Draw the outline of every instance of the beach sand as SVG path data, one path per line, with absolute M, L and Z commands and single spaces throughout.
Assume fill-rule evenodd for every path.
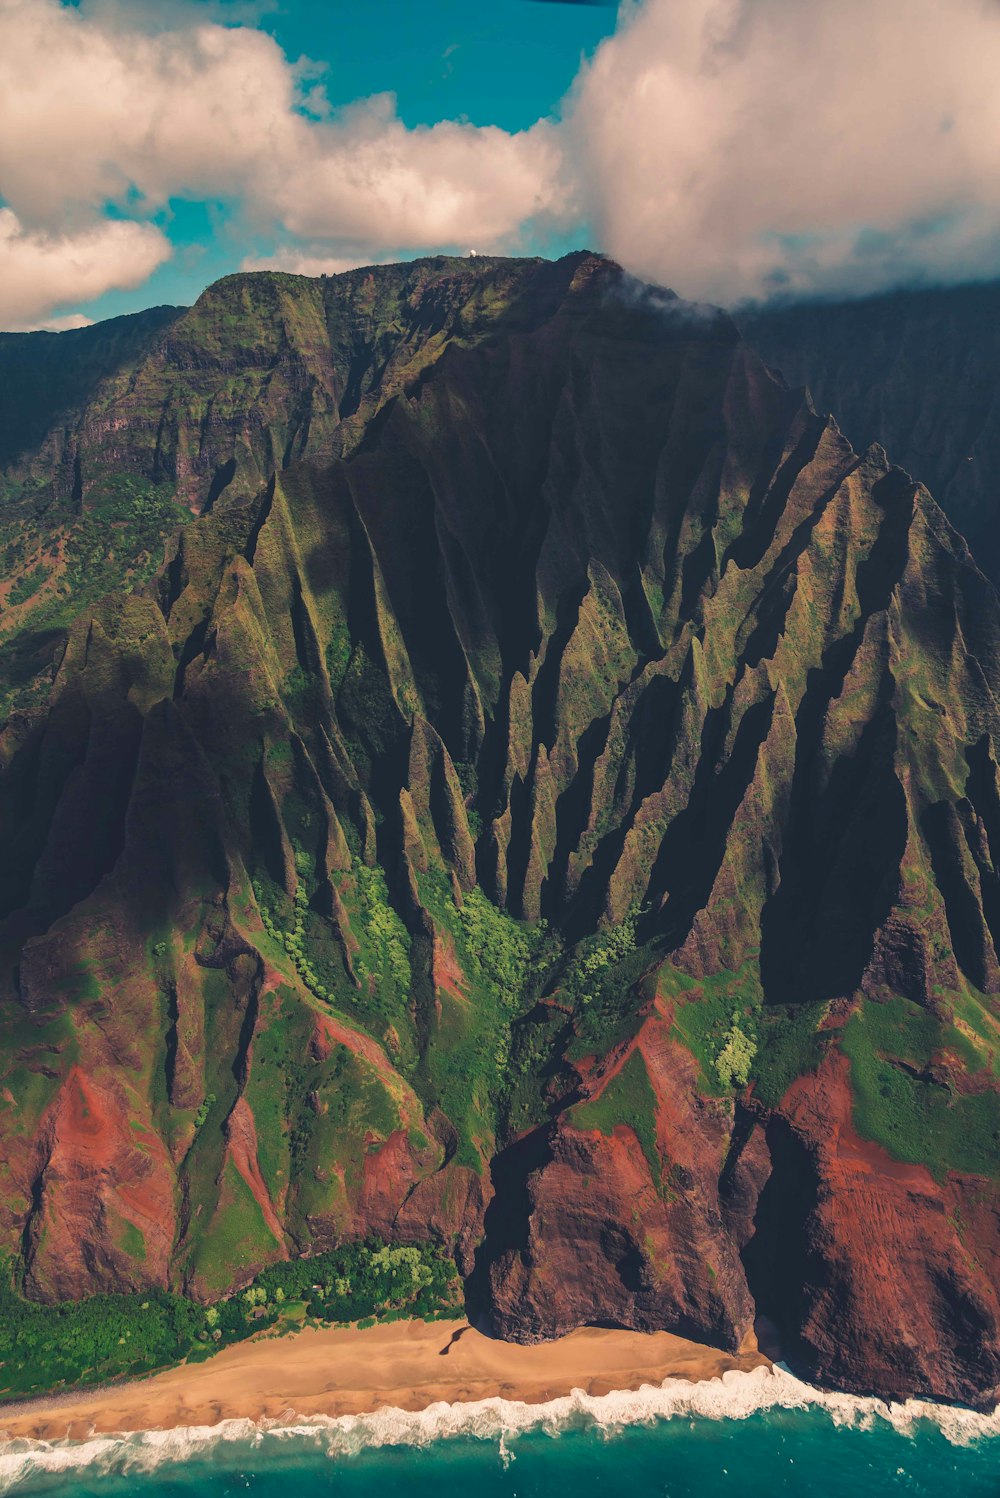
M 473 1401 L 496 1396 L 538 1404 L 580 1388 L 591 1395 L 661 1383 L 667 1376 L 698 1380 L 716 1377 L 729 1370 L 749 1370 L 768 1363 L 752 1341 L 734 1356 L 664 1332 L 650 1333 L 584 1328 L 548 1344 L 522 1346 L 491 1340 L 464 1322 L 424 1323 L 411 1320 L 367 1328 L 306 1328 L 282 1337 L 267 1334 L 228 1348 L 204 1363 L 178 1367 L 142 1380 L 0 1408 L 0 1438 L 81 1439 L 91 1434 L 212 1425 L 230 1418 L 281 1419 L 290 1416 L 363 1414 L 386 1406 L 418 1411 L 436 1402 Z

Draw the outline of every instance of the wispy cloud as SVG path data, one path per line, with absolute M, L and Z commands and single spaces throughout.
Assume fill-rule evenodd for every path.
M 241 271 L 274 271 L 310 277 L 337 275 L 367 265 L 385 261 L 373 261 L 367 257 L 333 256 L 326 254 L 320 249 L 311 251 L 307 249 L 284 248 L 266 256 L 248 256 L 241 263 Z

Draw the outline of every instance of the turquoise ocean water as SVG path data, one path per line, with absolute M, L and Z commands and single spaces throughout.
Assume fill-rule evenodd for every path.
M 392 1412 L 346 1420 L 306 1422 L 261 1433 L 245 1422 L 231 1422 L 221 1431 L 199 1430 L 53 1446 L 21 1444 L 0 1449 L 0 1492 L 81 1498 L 214 1498 L 245 1493 L 262 1498 L 443 1498 L 580 1498 L 584 1495 L 660 1495 L 664 1498 L 714 1498 L 718 1495 L 813 1494 L 844 1498 L 903 1493 L 914 1498 L 1000 1498 L 1000 1419 L 951 1410 L 915 1417 L 916 1406 L 887 1408 L 874 1402 L 822 1395 L 814 1405 L 791 1378 L 779 1389 L 778 1401 L 751 1376 L 738 1376 L 729 1383 L 650 1391 L 591 1400 L 580 1397 L 530 1409 L 491 1400 L 475 1406 L 438 1406 L 415 1417 Z

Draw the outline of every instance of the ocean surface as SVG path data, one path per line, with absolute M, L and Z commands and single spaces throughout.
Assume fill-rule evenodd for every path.
M 1000 1417 L 915 1404 L 887 1406 L 877 1401 L 818 1394 L 788 1375 L 760 1372 L 691 1386 L 670 1380 L 664 1386 L 594 1398 L 579 1394 L 538 1407 L 497 1400 L 434 1407 L 415 1416 L 389 1410 L 366 1416 L 311 1420 L 262 1430 L 242 1420 L 215 1427 L 68 1443 L 11 1443 L 0 1448 L 0 1493 L 57 1494 L 62 1498 L 216 1498 L 243 1493 L 265 1498 L 395 1498 L 581 1498 L 586 1495 L 674 1498 L 791 1494 L 851 1498 L 894 1493 L 919 1498 L 980 1498 L 1000 1494 Z

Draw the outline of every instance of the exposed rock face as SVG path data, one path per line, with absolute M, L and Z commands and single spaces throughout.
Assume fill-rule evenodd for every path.
M 4 375 L 3 402 L 0 412 L 0 470 L 35 459 L 40 477 L 52 479 L 51 452 L 76 429 L 81 411 L 103 382 L 132 370 L 155 347 L 160 335 L 183 314 L 184 308 L 164 306 L 59 334 L 41 331 L 28 334 L 0 333 L 0 366 Z M 37 450 L 48 447 L 44 459 Z
M 739 319 L 749 343 L 793 385 L 808 385 L 819 408 L 832 412 L 853 444 L 862 449 L 877 441 L 909 472 L 927 486 L 969 543 L 979 564 L 995 582 L 1000 581 L 1000 493 L 997 479 L 1000 463 L 1000 282 L 980 285 L 896 293 L 847 302 L 800 303 L 753 312 Z
M 782 1112 L 763 1129 L 773 1165 L 758 1195 L 755 1232 L 746 1255 L 750 1283 L 759 1303 L 782 1329 L 791 1352 L 823 1382 L 902 1399 L 915 1390 L 949 1389 L 953 1397 L 989 1402 L 1000 1385 L 1000 1358 L 996 1202 L 979 1184 L 954 1176 L 937 1182 L 925 1166 L 899 1162 L 876 1144 L 860 1138 L 853 1127 L 849 1070 L 844 1058 L 830 1056 L 816 1076 L 799 1079 L 788 1094 Z
M 729 1119 L 719 1103 L 699 1097 L 691 1055 L 669 1037 L 668 1026 L 657 1016 L 646 1021 L 635 1042 L 656 1096 L 656 1144 L 660 1163 L 655 1179 L 636 1133 L 626 1123 L 615 1126 L 610 1136 L 573 1126 L 572 1109 L 544 1136 L 537 1131 L 512 1143 L 493 1165 L 497 1193 L 486 1220 L 486 1295 L 494 1325 L 503 1336 L 524 1342 L 546 1339 L 595 1320 L 652 1331 L 663 1326 L 737 1350 L 753 1323 L 753 1307 L 736 1244 L 723 1225 L 718 1184 L 730 1141 Z M 601 1079 L 606 1085 L 635 1052 L 616 1058 Z
M 62 615 L 51 674 L 24 697 L 16 678 L 55 604 L 18 602 L 4 653 L 15 701 L 0 738 L 3 1234 L 39 1297 L 164 1282 L 218 1295 L 272 1260 L 366 1234 L 447 1243 L 468 1278 L 470 1305 L 504 1336 L 537 1340 L 589 1320 L 671 1329 L 736 1348 L 765 1310 L 801 1368 L 850 1388 L 987 1400 L 1000 1379 L 998 1057 L 1000 604 L 931 497 L 874 448 L 859 456 L 834 425 L 765 371 L 724 314 L 707 316 L 629 282 L 611 262 L 583 254 L 556 263 L 434 260 L 318 281 L 263 275 L 229 278 L 168 327 L 128 375 L 110 375 L 50 449 L 53 487 L 69 464 L 84 512 L 110 473 L 186 506 L 160 568 Z

